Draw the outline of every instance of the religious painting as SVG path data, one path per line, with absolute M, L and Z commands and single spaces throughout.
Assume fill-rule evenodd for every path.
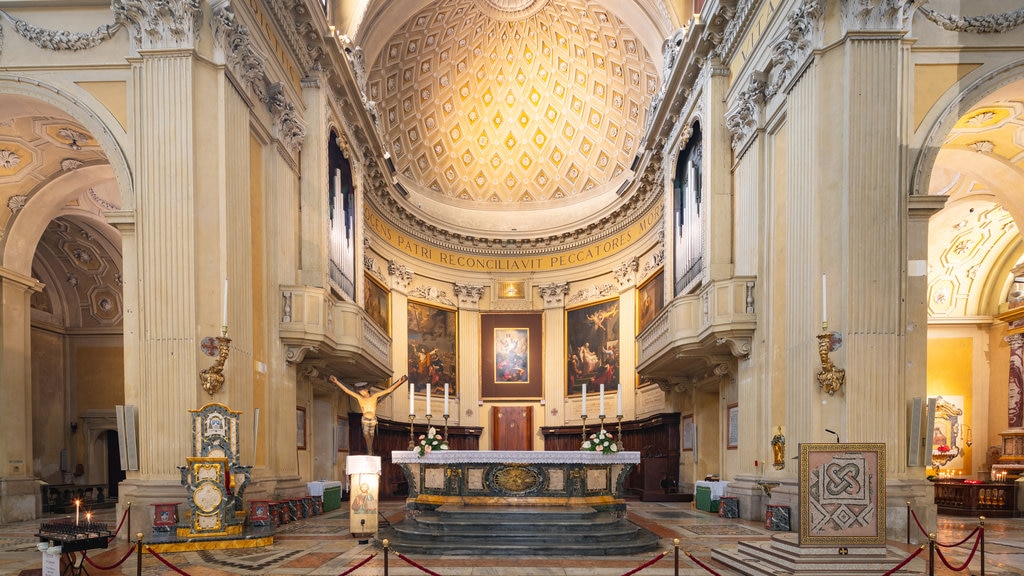
M 660 312 L 664 307 L 664 270 L 661 270 L 646 281 L 638 288 L 637 309 L 637 334 L 641 333 Z
M 297 441 L 297 448 L 301 450 L 306 450 L 306 409 L 303 407 L 296 407 Z
M 336 444 L 338 452 L 349 452 L 349 439 L 348 441 L 349 423 L 348 418 L 337 416 L 336 435 Z
M 542 313 L 495 313 L 481 315 L 481 397 L 487 399 L 538 399 L 542 397 Z
M 694 430 L 694 419 L 693 414 L 689 414 L 682 417 L 682 451 L 692 451 L 694 448 L 694 438 L 693 434 Z
M 384 286 L 378 283 L 376 279 L 369 275 L 364 275 L 364 309 L 371 318 L 375 324 L 383 330 L 385 334 L 390 335 L 390 313 L 389 293 Z
M 738 404 L 733 403 L 727 407 L 727 440 L 726 445 L 727 449 L 737 449 L 738 445 L 738 440 L 739 434 L 738 430 L 739 420 L 739 415 Z
M 886 536 L 885 479 L 885 445 L 880 443 L 801 443 L 800 448 L 800 476 L 799 480 L 800 518 L 799 544 L 836 546 L 849 545 L 884 545 Z
M 583 385 L 587 385 L 588 390 L 596 392 L 603 383 L 606 390 L 617 391 L 619 383 L 619 299 L 613 299 L 566 311 L 566 324 L 567 395 L 577 395 L 582 393 Z
M 457 324 L 455 311 L 420 302 L 408 301 L 408 380 L 417 392 L 425 393 L 428 387 L 435 396 L 443 395 L 445 382 L 450 385 L 449 391 L 453 395 L 458 395 L 457 380 Z

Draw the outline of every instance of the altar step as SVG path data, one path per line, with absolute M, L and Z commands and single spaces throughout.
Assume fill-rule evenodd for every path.
M 559 507 L 527 506 L 523 507 L 443 505 L 432 511 L 423 511 L 392 526 L 379 535 L 390 539 L 390 545 L 398 551 L 407 554 L 486 555 L 530 556 L 541 555 L 626 555 L 642 552 L 657 547 L 659 539 L 656 535 L 608 512 L 600 512 L 591 507 Z
M 882 545 L 863 547 L 847 546 L 845 554 L 839 554 L 839 546 L 799 546 L 797 533 L 774 534 L 770 541 L 739 542 L 737 548 L 721 549 L 712 549 L 712 558 L 744 576 L 779 576 L 783 575 L 824 576 L 869 574 L 877 576 L 890 570 L 904 560 L 910 553 Z M 900 574 L 920 574 L 923 572 L 913 570 L 914 562 L 901 570 Z

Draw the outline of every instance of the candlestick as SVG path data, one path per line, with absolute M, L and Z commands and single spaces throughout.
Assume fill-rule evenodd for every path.
M 581 415 L 584 419 L 584 423 L 585 425 L 586 409 L 586 391 L 587 387 L 586 383 L 582 383 L 581 406 Z
M 446 410 L 446 412 L 443 416 L 444 420 L 444 428 L 442 438 L 446 441 L 448 441 L 448 423 L 449 415 Z
M 604 403 L 604 396 L 605 386 L 602 382 L 599 386 L 599 415 L 602 419 L 602 425 L 603 423 L 603 418 L 605 414 Z
M 622 408 L 622 394 L 621 383 L 617 390 L 617 415 L 620 419 L 623 413 Z
M 429 418 L 431 415 L 431 384 L 428 382 L 426 385 L 426 406 L 425 415 Z
M 583 424 L 582 425 L 582 431 L 581 438 L 582 436 L 582 441 L 585 442 L 587 437 L 586 434 L 586 418 L 587 418 L 586 414 L 582 414 L 581 416 Z
M 414 426 L 413 426 L 415 415 L 412 413 L 410 413 L 409 418 L 409 442 L 408 449 L 411 450 L 415 448 L 414 433 Z
M 449 383 L 444 383 L 444 398 L 443 413 L 447 422 L 447 417 L 449 414 Z
M 228 280 L 229 279 L 225 278 L 224 285 L 222 305 L 222 327 L 227 327 L 228 290 Z
M 414 383 L 410 380 L 408 384 L 409 392 L 409 414 L 411 419 L 415 415 L 414 404 Z
M 620 414 L 616 415 L 617 421 L 617 431 L 616 442 L 617 448 L 619 452 L 623 451 L 624 447 L 622 440 L 622 431 L 621 422 L 623 417 L 620 409 Z

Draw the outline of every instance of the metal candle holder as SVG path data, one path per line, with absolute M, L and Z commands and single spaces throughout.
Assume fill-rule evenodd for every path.
M 581 436 L 583 441 L 586 441 L 586 421 L 587 417 L 586 414 L 582 414 L 584 415 L 581 415 L 582 423 L 582 432 Z
M 408 449 L 411 450 L 415 447 L 414 434 L 414 423 L 415 415 L 410 413 L 409 418 L 409 442 Z
M 449 414 L 445 413 L 443 415 L 444 423 L 443 438 L 446 442 L 448 439 L 448 420 L 450 416 Z
M 622 440 L 622 427 L 621 422 L 623 417 L 621 413 L 616 416 L 617 422 L 617 426 L 616 445 L 619 452 L 623 451 L 624 447 Z

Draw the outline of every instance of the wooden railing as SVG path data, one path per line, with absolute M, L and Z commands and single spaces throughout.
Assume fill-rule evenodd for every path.
M 935 501 L 938 513 L 961 516 L 1014 517 L 1016 510 L 1016 485 L 1012 483 L 986 482 L 963 480 L 946 480 L 934 482 Z

